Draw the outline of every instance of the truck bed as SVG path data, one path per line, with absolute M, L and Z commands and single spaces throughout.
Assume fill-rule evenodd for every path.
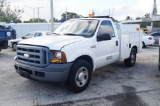
M 132 25 L 122 24 L 120 25 L 121 31 L 119 31 L 120 43 L 121 46 L 120 47 L 121 54 L 120 55 L 120 60 L 122 60 L 127 59 L 130 55 L 131 49 L 135 44 L 137 47 L 137 53 L 141 52 L 142 48 L 142 42 L 141 44 L 142 40 L 142 33 L 144 33 L 140 30 L 135 29 L 137 28 L 141 28 L 140 27 L 139 25 Z

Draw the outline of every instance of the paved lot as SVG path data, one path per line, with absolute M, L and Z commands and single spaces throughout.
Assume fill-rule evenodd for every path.
M 64 86 L 57 86 L 52 84 L 48 84 L 30 80 L 20 77 L 14 70 L 14 63 L 13 59 L 16 53 L 10 49 L 4 50 L 0 53 L 0 106 L 29 106 L 36 105 L 59 106 L 84 106 L 82 105 L 89 106 L 160 106 L 160 73 L 158 70 L 158 47 L 148 47 L 141 52 L 137 57 L 137 62 L 134 68 L 126 68 L 123 64 L 123 62 L 110 65 L 102 68 L 93 73 L 92 81 L 89 87 L 84 92 L 77 94 L 72 93 L 67 90 Z

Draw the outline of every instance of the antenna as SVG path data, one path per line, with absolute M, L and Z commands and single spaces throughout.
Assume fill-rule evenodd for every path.
M 112 16 L 113 18 L 115 8 L 113 8 L 112 13 L 111 17 Z

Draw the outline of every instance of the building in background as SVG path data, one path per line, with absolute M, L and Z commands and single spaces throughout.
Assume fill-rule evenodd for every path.
M 154 3 L 152 13 L 151 24 L 152 28 L 152 32 L 160 32 L 160 14 L 159 16 L 157 12 L 158 10 L 156 0 L 154 0 Z
M 147 29 L 149 33 L 150 32 L 160 32 L 160 15 L 158 15 L 158 11 L 157 4 L 156 0 L 154 0 L 153 9 L 151 14 L 151 18 L 146 18 L 138 20 L 127 20 L 121 21 L 121 23 L 128 24 L 140 24 L 141 28 L 143 29 Z

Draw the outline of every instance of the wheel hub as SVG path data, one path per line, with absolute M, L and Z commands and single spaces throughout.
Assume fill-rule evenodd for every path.
M 78 76 L 78 80 L 81 81 L 82 81 L 84 77 L 84 73 L 82 71 Z
M 82 87 L 87 83 L 88 79 L 88 73 L 89 75 L 87 68 L 85 67 L 81 67 L 77 72 L 75 79 L 77 86 Z

